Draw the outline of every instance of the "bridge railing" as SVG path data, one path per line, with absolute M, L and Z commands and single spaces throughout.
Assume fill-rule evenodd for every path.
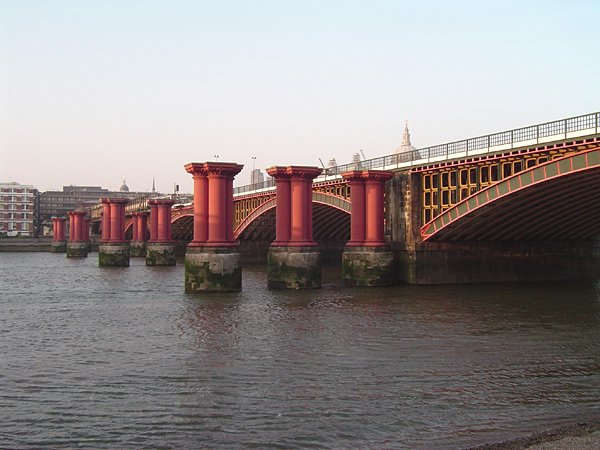
M 525 146 L 588 135 L 597 134 L 600 126 L 600 112 L 588 114 L 492 134 L 467 139 L 396 154 L 325 168 L 322 175 L 315 179 L 316 182 L 339 177 L 341 173 L 353 170 L 408 168 L 458 158 L 488 153 L 492 153 Z M 258 192 L 262 190 L 271 190 L 274 186 L 274 180 L 267 181 L 234 188 L 234 196 Z

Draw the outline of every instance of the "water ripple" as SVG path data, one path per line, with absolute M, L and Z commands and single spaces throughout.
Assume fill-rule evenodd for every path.
M 244 269 L 244 291 L 233 294 L 186 295 L 183 291 L 183 268 L 149 268 L 134 258 L 129 269 L 98 269 L 96 253 L 83 260 L 68 260 L 61 254 L 1 254 L 2 288 L 0 304 L 0 446 L 28 448 L 198 448 L 460 448 L 524 434 L 587 414 L 599 414 L 600 374 L 600 283 L 580 284 L 418 287 L 408 286 L 380 289 L 344 289 L 336 285 L 337 268 L 325 268 L 325 288 L 313 292 L 266 291 L 266 275 L 263 267 L 251 266 Z

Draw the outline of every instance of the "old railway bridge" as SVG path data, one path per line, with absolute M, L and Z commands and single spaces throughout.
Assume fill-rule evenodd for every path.
M 400 280 L 416 283 L 438 283 L 577 278 L 588 276 L 598 268 L 598 241 L 600 230 L 600 112 L 584 115 L 468 139 L 326 169 L 312 181 L 312 233 L 324 256 L 338 257 L 351 236 L 352 194 L 351 177 L 341 175 L 351 172 L 392 171 L 394 176 L 385 185 L 385 200 L 379 207 L 384 217 L 384 235 L 395 255 L 397 274 Z M 263 183 L 238 187 L 233 190 L 233 238 L 240 241 L 243 259 L 265 261 L 269 244 L 276 239 L 276 187 L 273 179 Z M 194 227 L 194 205 L 181 203 L 172 205 L 170 223 L 172 238 L 184 244 L 192 240 Z M 149 210 L 148 198 L 140 198 L 126 205 L 126 237 L 132 237 L 136 213 Z M 91 218 L 98 230 L 101 205 L 91 209 Z

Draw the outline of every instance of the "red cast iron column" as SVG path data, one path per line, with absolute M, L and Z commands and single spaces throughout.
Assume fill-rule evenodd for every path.
M 291 215 L 291 197 L 290 180 L 285 167 L 278 167 L 274 166 L 266 170 L 269 175 L 274 178 L 276 186 L 276 236 L 275 240 L 271 245 L 276 245 L 284 246 L 289 243 L 291 235 L 291 225 L 290 221 Z
M 69 219 L 69 241 L 74 241 L 77 234 L 77 230 L 75 224 L 75 217 L 74 213 L 69 211 L 68 213 Z
M 384 238 L 384 190 L 385 182 L 393 177 L 392 172 L 376 171 L 364 171 L 363 176 L 365 183 L 366 215 L 365 234 L 365 246 L 379 246 L 387 244 Z
M 158 206 L 154 200 L 149 200 L 148 205 L 150 209 L 150 241 L 156 241 L 158 238 Z
M 312 180 L 318 176 L 322 170 L 315 167 L 291 166 L 286 169 L 290 177 L 291 191 L 291 226 L 290 241 L 288 245 L 297 246 L 312 246 L 317 244 L 313 241 L 312 230 Z
M 106 198 L 101 199 L 102 206 L 102 210 L 101 227 L 102 225 L 101 240 L 103 242 L 107 242 L 111 240 L 111 216 L 110 199 Z
M 143 212 L 139 212 L 137 217 L 138 231 L 138 240 L 144 242 L 142 241 L 146 241 L 147 231 L 147 213 Z
M 147 201 L 151 209 L 151 222 L 156 229 L 156 232 L 151 235 L 150 242 L 172 242 L 171 231 L 171 207 L 175 202 L 170 199 L 155 199 Z
M 193 232 L 193 240 L 190 245 L 195 246 L 204 245 L 208 239 L 208 183 L 206 167 L 206 163 L 190 163 L 185 166 L 185 170 L 193 176 L 194 188 L 194 209 Z
M 233 179 L 236 174 L 240 172 L 243 166 L 233 163 L 222 163 L 206 162 L 205 167 L 208 178 L 208 237 L 207 244 L 214 246 L 233 246 L 237 245 L 233 239 Z
M 219 171 L 213 170 L 208 175 L 208 238 L 208 243 L 217 243 L 226 242 L 226 220 L 227 210 L 226 187 L 226 178 Z
M 228 174 L 226 181 L 226 216 L 225 220 L 226 224 L 226 239 L 229 243 L 234 241 L 234 232 L 233 227 L 234 217 L 233 186 L 234 176 Z
M 366 217 L 365 212 L 365 187 L 364 180 L 361 175 L 362 171 L 351 171 L 340 174 L 345 179 L 347 179 L 350 185 L 351 215 L 351 234 L 350 241 L 346 244 L 349 246 L 363 246 L 365 239 L 365 221 Z
M 124 234 L 125 214 L 125 206 L 128 202 L 128 200 L 123 198 L 115 198 L 109 199 L 110 205 L 110 230 L 111 228 L 110 237 L 110 242 L 126 242 Z
M 53 223 L 53 240 L 57 242 L 60 242 L 65 241 L 65 223 L 66 219 L 57 217 L 53 217 L 52 219 Z

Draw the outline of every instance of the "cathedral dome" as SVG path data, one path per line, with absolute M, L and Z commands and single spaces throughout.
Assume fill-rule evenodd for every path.
M 395 153 L 397 154 L 414 152 L 416 149 L 411 143 L 410 138 L 410 134 L 407 121 L 406 120 L 404 129 L 403 134 L 402 144 L 396 149 Z
M 129 192 L 129 189 L 126 183 L 125 177 L 124 179 L 123 177 L 123 182 L 119 189 L 119 191 L 124 192 Z

